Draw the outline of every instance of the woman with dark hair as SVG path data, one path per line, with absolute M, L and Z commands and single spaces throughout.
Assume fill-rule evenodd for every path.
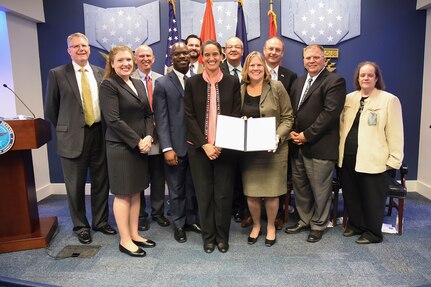
M 220 252 L 224 253 L 228 251 L 230 220 L 235 173 L 234 168 L 236 164 L 236 151 L 223 150 L 215 145 L 215 134 L 217 123 L 217 115 L 223 115 L 239 117 L 240 105 L 239 81 L 233 76 L 223 74 L 220 68 L 220 63 L 222 56 L 222 50 L 219 43 L 209 40 L 202 45 L 202 59 L 204 63 L 204 72 L 186 80 L 185 89 L 185 112 L 188 124 L 188 141 L 189 145 L 188 152 L 192 176 L 197 198 L 204 248 L 205 252 L 210 253 L 214 251 L 216 245 Z
M 146 90 L 142 82 L 130 77 L 133 70 L 133 54 L 129 46 L 116 46 L 110 50 L 105 71 L 104 79 L 100 87 L 100 103 L 103 116 L 107 124 L 107 130 L 105 135 L 109 179 L 111 192 L 115 195 L 113 209 L 120 236 L 119 250 L 128 255 L 142 258 L 147 253 L 139 247 L 147 248 L 156 246 L 155 242 L 141 237 L 138 233 L 138 222 L 140 206 L 140 195 L 149 185 L 148 160 L 147 152 L 151 149 L 153 128 L 152 115 L 146 94 Z
M 274 224 L 279 206 L 279 196 L 287 193 L 287 172 L 288 144 L 286 140 L 294 122 L 289 95 L 281 82 L 272 80 L 266 66 L 265 61 L 261 53 L 254 51 L 247 56 L 242 73 L 241 100 L 242 105 L 241 115 L 246 118 L 275 117 L 276 121 L 276 149 L 271 151 L 260 151 L 243 153 L 240 158 L 240 163 L 244 193 L 247 197 L 248 207 L 253 220 L 253 227 L 248 239 L 248 244 L 255 244 L 261 231 L 261 200 L 264 199 L 267 218 L 267 228 L 265 244 L 268 248 L 276 242 L 276 229 Z
M 381 231 L 384 215 L 388 184 L 386 170 L 391 169 L 399 169 L 402 163 L 403 155 L 403 126 L 401 104 L 397 97 L 383 90 L 385 87 L 381 71 L 378 65 L 373 62 L 366 61 L 359 64 L 355 72 L 354 81 L 355 91 L 347 95 L 343 111 L 340 120 L 340 135 L 339 158 L 338 164 L 341 169 L 341 180 L 344 198 L 348 214 L 348 223 L 343 235 L 347 237 L 361 235 L 355 242 L 360 244 L 379 243 L 384 239 Z

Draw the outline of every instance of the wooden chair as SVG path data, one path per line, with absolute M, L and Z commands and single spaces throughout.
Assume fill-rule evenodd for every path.
M 398 235 L 402 235 L 403 229 L 404 200 L 407 195 L 406 180 L 406 176 L 408 172 L 408 166 L 403 163 L 401 167 L 398 171 L 394 170 L 388 171 L 389 175 L 388 198 L 388 210 L 387 215 L 390 216 L 392 215 L 392 210 L 393 208 L 397 209 L 398 217 L 398 230 L 397 228 Z M 397 173 L 399 173 L 400 177 L 400 183 L 396 179 Z

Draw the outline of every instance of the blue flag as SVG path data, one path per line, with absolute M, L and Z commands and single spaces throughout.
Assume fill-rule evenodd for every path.
M 165 59 L 165 70 L 172 65 L 171 59 L 170 58 L 170 54 L 171 48 L 173 44 L 179 41 L 179 35 L 177 23 L 175 15 L 174 6 L 175 5 L 174 0 L 169 0 L 169 17 L 168 32 L 167 45 Z
M 244 13 L 242 4 L 242 0 L 239 0 L 238 3 L 237 18 L 236 37 L 237 37 L 242 40 L 244 47 L 242 59 L 242 63 L 244 63 L 245 59 L 247 56 L 249 52 L 248 47 L 247 34 L 245 22 Z

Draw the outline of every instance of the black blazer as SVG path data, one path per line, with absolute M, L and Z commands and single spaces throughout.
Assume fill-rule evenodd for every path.
M 304 84 L 306 80 L 306 75 L 297 79 L 292 87 L 292 95 L 293 99 L 292 104 L 295 117 L 295 121 L 293 130 L 297 132 L 303 132 L 308 142 L 301 146 L 291 144 L 291 154 L 295 157 L 300 147 L 305 157 L 329 160 L 337 160 L 338 156 L 339 134 L 339 122 L 340 114 L 344 106 L 346 91 L 346 84 L 343 78 L 334 73 L 331 73 L 325 69 L 321 73 L 314 82 L 305 96 L 304 101 L 298 110 L 298 106 Z
M 185 110 L 188 126 L 188 141 L 197 148 L 198 148 L 207 143 L 207 139 L 205 135 L 205 126 L 207 97 L 207 83 L 203 78 L 202 73 L 186 80 L 185 87 Z M 240 117 L 240 105 L 241 100 L 240 93 L 240 85 L 238 80 L 233 76 L 224 74 L 222 80 L 218 83 L 220 99 L 220 114 L 229 116 Z
M 84 129 L 85 123 L 81 97 L 74 69 L 72 63 L 69 63 L 50 70 L 48 76 L 45 103 L 45 115 L 50 121 L 56 129 L 57 141 L 57 151 L 59 156 L 67 158 L 76 158 L 80 156 L 83 150 L 84 138 Z M 98 85 L 102 80 L 104 70 L 96 66 L 90 65 Z
M 291 102 L 292 101 L 292 97 L 291 93 L 292 91 L 291 89 L 294 82 L 297 78 L 297 74 L 290 70 L 281 66 L 279 66 L 278 73 L 278 80 L 281 82 L 288 93 L 290 97 Z
M 121 142 L 126 144 L 132 149 L 136 148 L 140 140 L 148 135 L 152 135 L 153 131 L 153 126 L 152 115 L 146 93 L 145 87 L 141 80 L 130 78 L 139 94 L 137 96 L 133 91 L 121 78 L 116 76 L 106 79 L 101 83 L 99 92 L 101 109 L 107 124 L 107 129 L 105 137 L 106 141 Z

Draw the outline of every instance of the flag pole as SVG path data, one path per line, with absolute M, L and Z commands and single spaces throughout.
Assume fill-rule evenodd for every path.
M 270 7 L 270 11 L 273 11 L 273 0 L 271 0 L 269 1 Z

